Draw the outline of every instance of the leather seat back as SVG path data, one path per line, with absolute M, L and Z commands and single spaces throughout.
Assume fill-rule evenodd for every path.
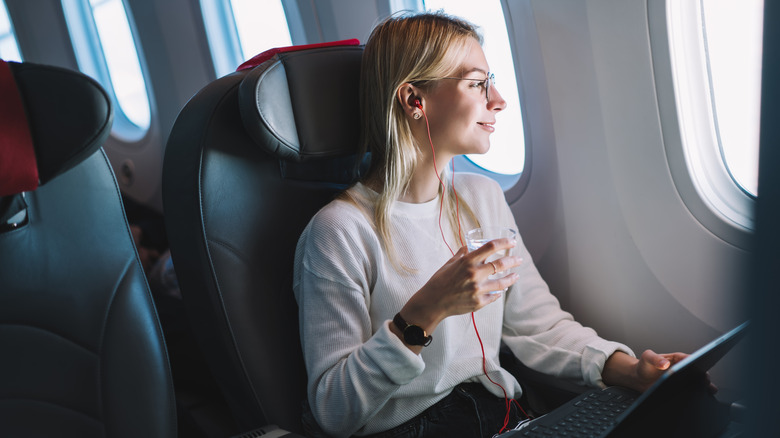
M 176 408 L 167 354 L 156 312 L 125 216 L 117 183 L 101 144 L 109 135 L 113 118 L 110 101 L 104 90 L 87 76 L 69 70 L 34 64 L 0 62 L 0 113 L 0 161 L 17 169 L 14 176 L 0 179 L 0 358 L 0 436 L 147 437 L 176 437 Z M 7 126 L 13 113 L 14 126 Z
M 292 291 L 293 260 L 297 240 L 312 215 L 355 179 L 355 155 L 358 139 L 358 83 L 362 49 L 355 40 L 345 45 L 318 45 L 264 53 L 241 70 L 209 84 L 190 100 L 178 117 L 168 142 L 164 165 L 163 190 L 166 224 L 174 264 L 192 329 L 242 431 L 271 423 L 292 431 L 301 432 L 301 405 L 306 395 L 306 376 L 299 340 L 297 307 Z

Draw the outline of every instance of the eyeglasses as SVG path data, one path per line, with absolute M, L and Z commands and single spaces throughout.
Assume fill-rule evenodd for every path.
M 495 85 L 495 78 L 493 73 L 488 72 L 487 77 L 483 80 L 478 80 L 473 78 L 451 77 L 443 77 L 437 79 L 443 79 L 464 80 L 473 81 L 480 86 L 484 88 L 485 92 L 486 100 L 490 101 L 489 94 L 490 87 Z

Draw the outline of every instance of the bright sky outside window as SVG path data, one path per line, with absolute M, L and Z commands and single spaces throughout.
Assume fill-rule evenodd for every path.
M 469 158 L 481 167 L 496 173 L 512 175 L 521 173 L 524 167 L 525 153 L 525 139 L 514 65 L 503 10 L 499 0 L 485 0 L 478 3 L 478 8 L 474 0 L 425 0 L 425 9 L 434 11 L 442 9 L 449 14 L 461 17 L 479 26 L 484 38 L 484 49 L 491 71 L 495 74 L 496 86 L 507 103 L 506 109 L 500 112 L 497 117 L 496 131 L 491 135 L 491 147 L 489 153 L 482 155 L 468 155 Z
M 127 118 L 135 125 L 145 131 L 149 128 L 151 118 L 149 101 L 146 87 L 136 49 L 127 16 L 122 0 L 90 0 L 90 4 L 108 69 L 111 82 L 120 107 Z
M 22 60 L 20 52 L 6 6 L 5 0 L 0 0 L 0 59 L 19 62 Z
M 731 174 L 739 185 L 753 196 L 757 194 L 761 75 L 763 16 L 763 0 L 702 0 L 703 23 L 717 128 L 722 155 Z
M 745 14 L 753 0 L 734 2 L 714 0 L 684 1 L 667 0 L 665 5 L 667 34 L 677 122 L 680 138 L 679 151 L 674 138 L 666 145 L 670 154 L 683 153 L 685 169 L 672 168 L 681 196 L 696 217 L 709 229 L 732 243 L 740 239 L 743 233 L 752 230 L 757 178 L 761 55 L 761 6 L 752 14 Z
M 234 18 L 239 37 L 243 59 L 246 60 L 270 48 L 288 46 L 292 45 L 290 33 L 283 7 L 280 0 L 275 1 L 239 0 L 230 0 Z

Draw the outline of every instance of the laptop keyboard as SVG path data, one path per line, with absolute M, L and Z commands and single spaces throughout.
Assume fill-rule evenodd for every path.
M 524 428 L 514 433 L 511 437 L 601 437 L 611 429 L 615 419 L 631 405 L 636 398 L 638 394 L 619 388 L 608 388 L 604 390 L 586 393 L 573 400 L 549 414 L 530 423 Z

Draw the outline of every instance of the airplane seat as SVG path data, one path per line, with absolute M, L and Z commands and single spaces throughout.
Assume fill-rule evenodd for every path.
M 306 375 L 299 339 L 297 304 L 292 291 L 293 263 L 297 240 L 313 215 L 355 180 L 369 159 L 357 156 L 360 125 L 358 91 L 362 50 L 356 39 L 349 41 L 271 50 L 258 55 L 234 72 L 205 86 L 182 108 L 169 136 L 163 168 L 163 200 L 167 233 L 175 269 L 191 328 L 240 430 L 246 431 L 272 424 L 300 434 L 302 403 L 306 396 Z M 547 411 L 575 396 L 585 388 L 567 386 L 534 372 L 504 353 L 501 360 L 523 383 L 537 411 Z
M 169 135 L 163 168 L 163 206 L 169 244 L 186 311 L 194 334 L 240 430 L 248 431 L 272 424 L 292 433 L 301 433 L 302 403 L 306 395 L 306 375 L 299 339 L 297 305 L 292 291 L 293 263 L 297 239 L 312 216 L 355 179 L 356 152 L 359 139 L 358 84 L 362 49 L 356 40 L 266 51 L 234 72 L 205 86 L 183 107 Z
M 122 207 L 119 189 L 108 160 L 101 146 L 109 135 L 113 120 L 111 101 L 99 84 L 81 73 L 51 66 L 0 61 L 0 357 L 0 436 L 125 437 L 175 437 L 177 433 L 175 401 L 165 345 L 154 306 Z

